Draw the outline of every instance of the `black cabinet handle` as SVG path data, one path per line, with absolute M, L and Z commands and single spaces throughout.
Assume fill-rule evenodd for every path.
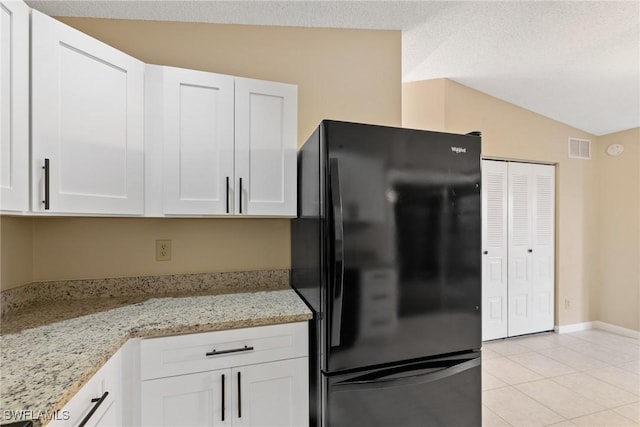
M 227 175 L 226 180 L 226 213 L 229 213 L 230 209 L 229 200 L 229 189 L 230 191 L 229 184 L 229 178 Z
M 43 167 L 44 171 L 44 198 L 43 202 L 45 211 L 50 209 L 50 159 L 45 158 Z
M 218 351 L 214 349 L 210 352 L 205 353 L 206 356 L 212 356 L 224 354 L 235 353 L 240 352 L 253 351 L 255 347 L 251 346 L 251 347 L 245 345 L 243 348 L 239 348 L 227 350 Z
M 240 177 L 239 180 L 239 213 L 242 214 L 242 177 Z
M 83 419 L 78 425 L 78 427 L 84 427 L 85 425 L 96 411 L 99 407 L 104 401 L 108 395 L 109 394 L 106 390 L 100 398 L 95 398 L 91 399 L 91 403 L 95 403 L 91 410 L 90 411 Z
M 241 418 L 242 414 L 241 409 L 241 374 L 239 371 L 237 374 L 237 380 L 238 400 L 238 418 Z
M 222 401 L 221 410 L 222 414 L 221 417 L 221 421 L 225 422 L 225 376 L 226 375 L 222 374 L 221 379 L 221 393 Z
M 528 249 L 528 253 L 532 253 L 533 251 L 533 249 Z
M 488 254 L 488 251 L 483 251 L 483 254 L 486 255 Z

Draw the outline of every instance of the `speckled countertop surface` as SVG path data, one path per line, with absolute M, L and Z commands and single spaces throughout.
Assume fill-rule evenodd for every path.
M 141 297 L 67 301 L 60 301 L 59 304 L 66 304 L 66 311 L 80 310 L 78 317 L 49 315 L 50 322 L 28 322 L 29 313 L 4 322 L 0 343 L 0 421 L 5 421 L 5 411 L 13 410 L 52 411 L 61 409 L 81 387 L 130 337 L 150 337 L 302 321 L 310 320 L 312 314 L 292 289 L 262 292 L 145 299 Z M 30 316 L 46 318 L 46 306 L 34 307 Z

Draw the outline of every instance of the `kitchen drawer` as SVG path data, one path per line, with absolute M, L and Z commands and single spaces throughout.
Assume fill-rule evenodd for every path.
M 278 360 L 308 356 L 307 322 L 294 323 L 247 328 L 147 339 L 141 340 L 141 376 L 143 380 L 221 369 Z

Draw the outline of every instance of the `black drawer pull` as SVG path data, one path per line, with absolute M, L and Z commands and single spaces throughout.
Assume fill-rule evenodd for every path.
M 45 211 L 50 209 L 50 159 L 46 158 L 44 160 L 44 164 L 43 168 L 44 172 L 44 187 L 45 185 L 44 194 L 44 198 L 43 202 Z
M 239 180 L 239 212 L 240 214 L 244 213 L 242 211 L 242 177 L 240 177 Z
M 104 402 L 109 393 L 105 391 L 103 395 L 99 398 L 95 398 L 91 399 L 91 403 L 95 403 L 91 410 L 90 411 L 83 419 L 78 425 L 78 427 L 84 427 L 85 425 L 96 411 L 100 405 Z
M 215 349 L 210 352 L 208 352 L 204 355 L 208 356 L 212 356 L 224 354 L 235 353 L 240 352 L 253 351 L 255 347 L 251 346 L 251 347 L 245 345 L 243 348 L 238 348 L 234 349 L 217 351 Z
M 241 399 L 241 373 L 242 372 L 238 371 L 237 376 L 237 384 L 238 404 L 238 418 L 242 418 Z
M 222 374 L 221 379 L 221 395 L 222 399 L 221 412 L 221 421 L 225 422 L 225 376 L 226 375 Z
M 229 178 L 227 175 L 226 180 L 226 213 L 228 213 L 230 212 L 229 193 L 230 188 L 229 185 Z

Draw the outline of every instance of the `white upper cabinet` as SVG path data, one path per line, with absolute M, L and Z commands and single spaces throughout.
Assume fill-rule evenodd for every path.
M 29 45 L 29 9 L 24 2 L 17 1 L 1 1 L 0 6 L 0 212 L 23 212 L 29 210 Z
M 144 128 L 144 64 L 136 59 L 60 22 L 33 10 L 32 19 L 32 210 L 36 212 L 111 215 L 139 215 L 143 214 Z
M 148 65 L 146 73 L 146 180 L 145 213 L 150 216 L 176 215 L 213 216 L 240 215 L 263 216 L 296 216 L 297 87 L 293 85 L 254 80 L 172 67 Z
M 297 87 L 294 85 L 239 78 L 236 80 L 235 95 L 236 182 L 238 190 L 236 196 L 239 214 L 296 216 L 296 161 L 297 139 Z
M 233 125 L 234 77 L 178 68 L 148 65 L 146 76 L 147 92 L 147 141 L 146 145 L 147 165 L 147 214 L 162 215 L 215 215 L 231 213 L 233 207 L 230 187 L 232 183 L 234 170 L 234 130 Z

